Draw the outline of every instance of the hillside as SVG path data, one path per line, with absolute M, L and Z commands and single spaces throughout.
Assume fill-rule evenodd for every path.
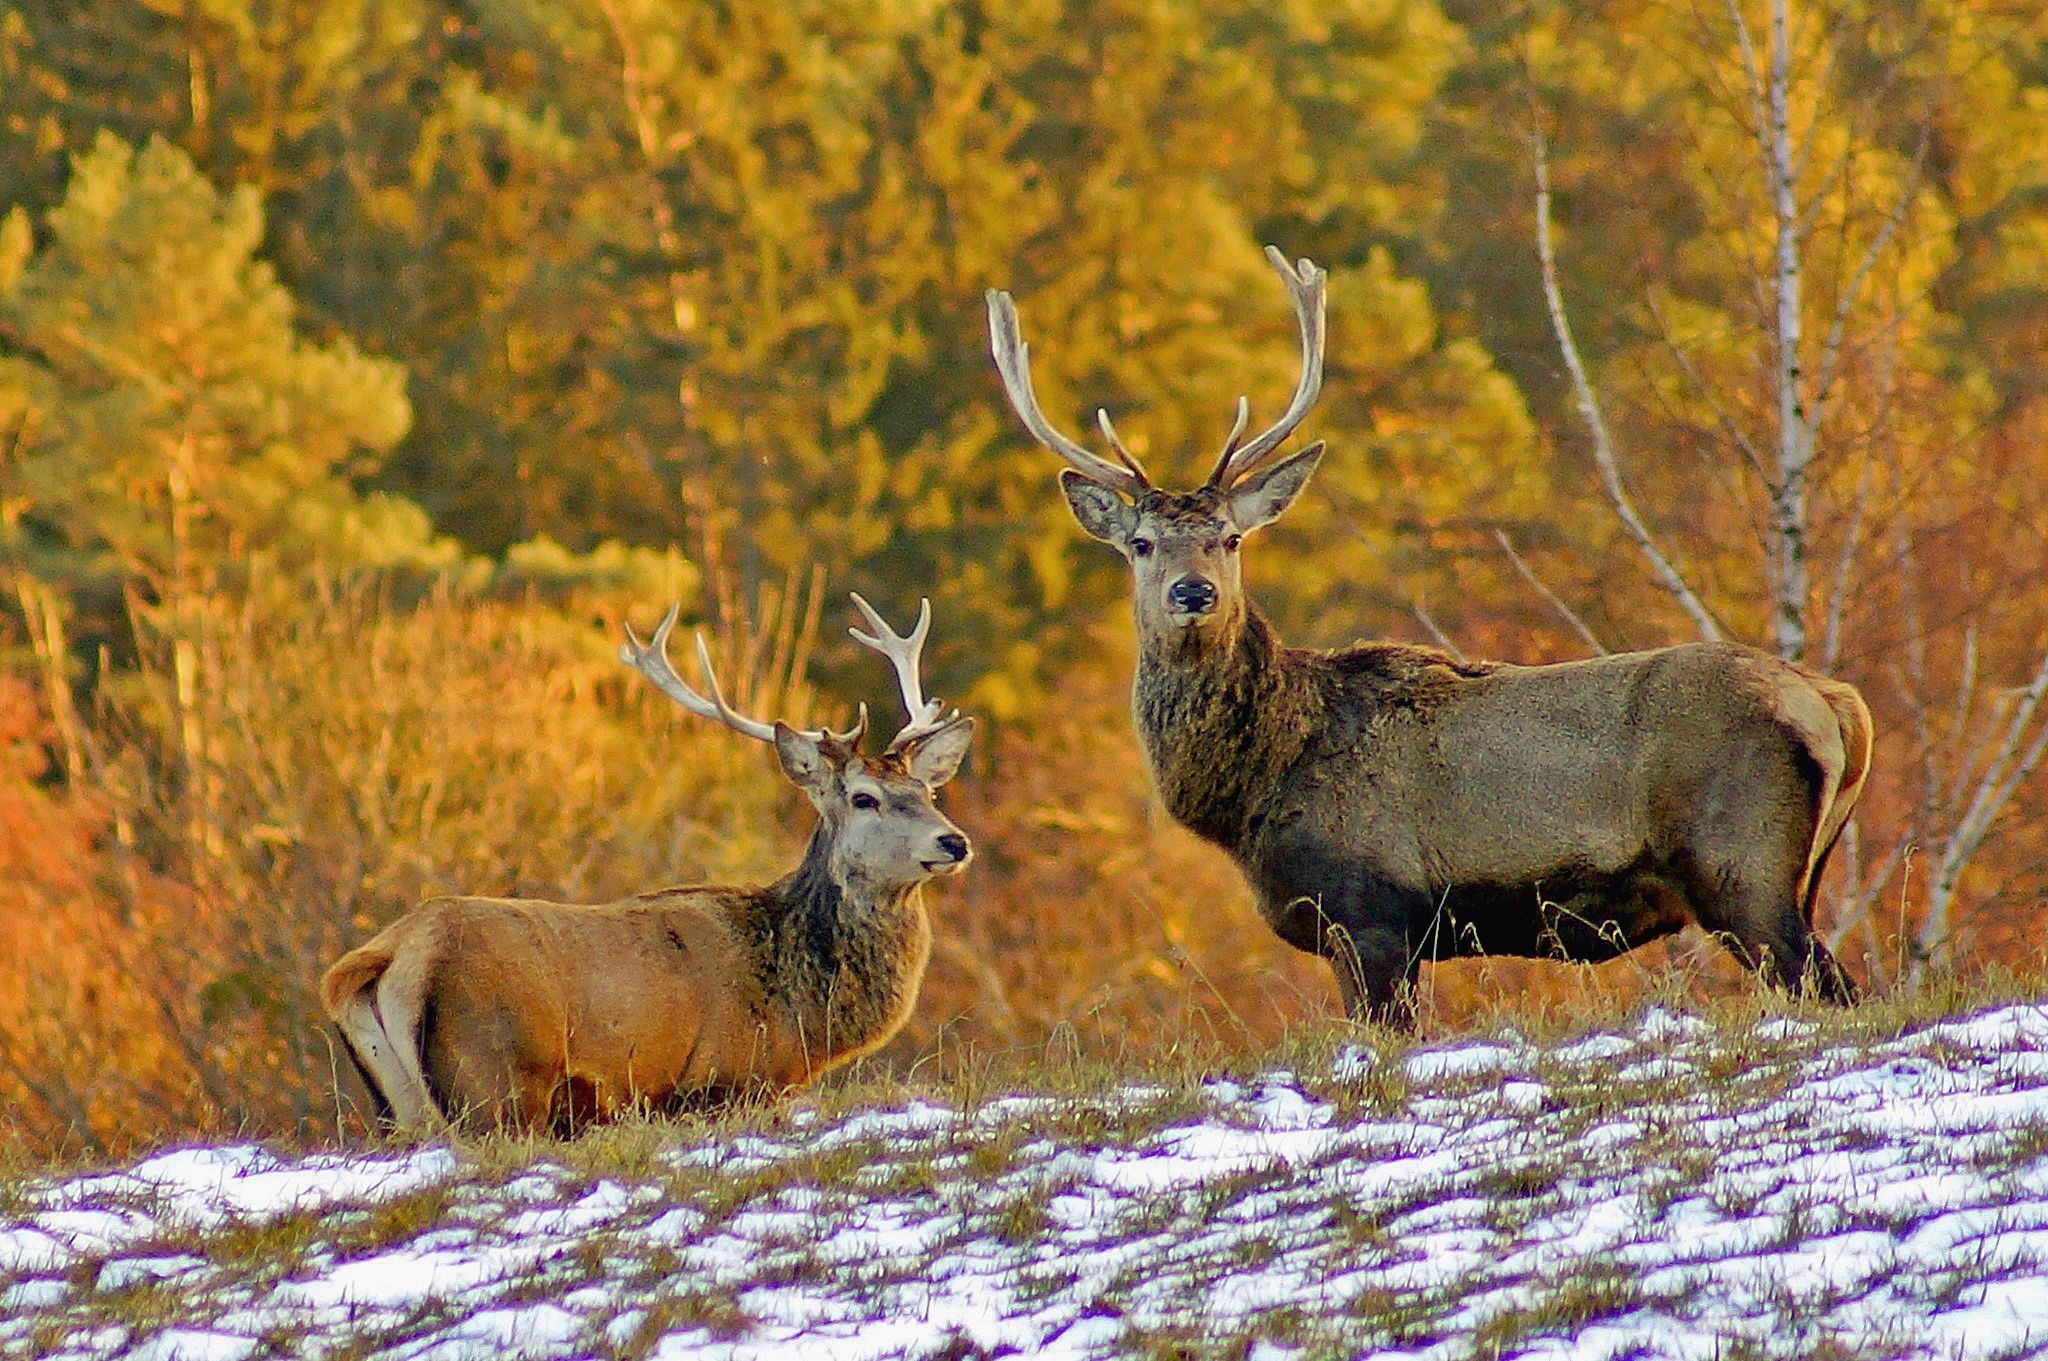
M 1090 1090 L 802 1105 L 717 1126 L 637 1127 L 563 1147 L 280 1152 L 249 1144 L 165 1150 L 117 1171 L 15 1180 L 0 1191 L 0 1355 L 78 1358 L 752 1356 L 884 1357 L 1393 1354 L 1416 1357 L 2023 1357 L 2048 1350 L 2048 1005 L 2009 1005 L 1896 1035 L 1863 1023 L 1777 1017 L 1733 1026 L 1655 1007 L 1627 1028 L 1549 1044 L 1510 1033 L 1407 1050 L 1352 1044 L 1251 1075 L 1104 1085 Z

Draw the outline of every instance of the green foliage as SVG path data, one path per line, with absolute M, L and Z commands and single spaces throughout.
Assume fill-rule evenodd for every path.
M 157 139 L 138 151 L 105 134 L 77 163 L 64 201 L 47 216 L 48 241 L 20 262 L 0 299 L 0 398 L 24 433 L 7 473 L 7 493 L 31 534 L 74 555 L 103 555 L 160 591 L 201 586 L 227 562 L 258 553 L 330 557 L 342 563 L 446 560 L 453 546 L 434 544 L 423 515 L 391 503 L 360 504 L 343 476 L 401 439 L 411 419 L 400 367 L 364 356 L 346 339 L 324 346 L 307 343 L 297 332 L 292 299 L 256 255 L 264 229 L 258 196 L 247 186 L 219 195 L 179 149 Z

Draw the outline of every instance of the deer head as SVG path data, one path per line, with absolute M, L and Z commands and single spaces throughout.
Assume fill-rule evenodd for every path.
M 852 598 L 875 633 L 849 630 L 856 640 L 888 657 L 896 672 L 907 721 L 877 757 L 859 751 L 869 718 L 864 704 L 851 730 L 798 730 L 780 721 L 766 723 L 737 714 L 724 700 L 701 632 L 695 638 L 704 694 L 681 679 L 668 660 L 666 645 L 680 608 L 674 605 L 645 645 L 628 625 L 620 657 L 689 711 L 775 747 L 784 774 L 807 795 L 820 815 L 822 833 L 830 840 L 829 869 L 835 881 L 884 890 L 909 887 L 935 875 L 958 873 L 973 854 L 967 836 L 935 807 L 934 791 L 954 776 L 972 740 L 975 721 L 924 697 L 919 676 L 922 648 L 931 623 L 929 601 L 923 603 L 917 625 L 905 636 L 896 635 L 857 592 Z
M 1028 345 L 1022 340 L 1015 304 L 1008 293 L 991 289 L 987 295 L 993 354 L 1009 398 L 1031 436 L 1071 465 L 1061 473 L 1062 490 L 1084 530 L 1120 551 L 1133 569 L 1135 610 L 1141 635 L 1153 639 L 1228 638 L 1245 614 L 1239 552 L 1244 536 L 1276 519 L 1297 497 L 1320 461 L 1324 447 L 1320 441 L 1276 461 L 1266 461 L 1308 413 L 1321 388 L 1325 330 L 1325 272 L 1306 259 L 1291 265 L 1278 249 L 1268 246 L 1266 254 L 1289 290 L 1300 327 L 1303 370 L 1292 401 L 1276 423 L 1249 440 L 1242 440 L 1249 418 L 1248 400 L 1239 398 L 1235 423 L 1207 480 L 1193 491 L 1175 492 L 1155 487 L 1136 458 L 1122 444 L 1105 409 L 1097 412 L 1102 437 L 1118 461 L 1103 459 L 1053 427 L 1040 410 L 1031 383 Z

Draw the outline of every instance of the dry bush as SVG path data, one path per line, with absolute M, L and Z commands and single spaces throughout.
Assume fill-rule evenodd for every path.
M 195 674 L 180 684 L 168 640 L 139 619 L 139 665 L 106 678 L 86 733 L 91 795 L 40 788 L 36 737 L 15 720 L 2 801 L 31 811 L 35 831 L 0 842 L 0 915 L 15 936 L 0 997 L 0 1099 L 18 1136 L 38 1145 L 101 1148 L 167 1136 L 334 1127 L 336 1057 L 312 993 L 319 970 L 341 951 L 428 894 L 460 891 L 596 899 L 672 881 L 771 877 L 800 850 L 801 822 L 769 755 L 684 715 L 616 662 L 616 618 L 442 594 L 402 607 L 371 590 L 331 591 L 303 604 L 260 589 L 207 615 Z M 725 663 L 745 703 L 801 714 L 805 696 L 783 697 L 766 677 L 777 655 L 740 630 Z

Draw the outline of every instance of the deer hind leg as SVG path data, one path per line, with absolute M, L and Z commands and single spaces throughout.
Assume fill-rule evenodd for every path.
M 557 1068 L 457 1041 L 437 1046 L 433 1064 L 437 1085 L 447 1092 L 450 1119 L 471 1133 L 543 1136 L 555 1132 L 562 1076 Z
M 336 1020 L 360 1069 L 367 1074 L 385 1112 L 399 1128 L 414 1131 L 431 1130 L 439 1121 L 439 1112 L 419 1075 L 417 1051 L 418 1033 L 404 1012 L 393 1016 L 383 994 L 388 973 L 351 994 L 337 1011 Z
M 424 1050 L 435 1090 L 442 1094 L 450 1118 L 469 1132 L 545 1136 L 554 1130 L 561 1088 L 567 1077 L 560 1047 L 549 1043 L 549 1021 L 487 990 L 460 984 L 443 989 Z
M 1702 927 L 1719 938 L 1740 962 L 1776 987 L 1792 992 L 1810 991 L 1821 1000 L 1841 1006 L 1857 1001 L 1857 990 L 1847 974 L 1809 926 L 1804 893 L 1810 873 L 1807 842 L 1785 836 L 1783 822 L 1754 828 L 1748 836 L 1714 837 L 1712 847 L 1681 858 L 1687 896 Z M 1813 827 L 1810 814 L 1804 826 Z
M 418 1123 L 421 1115 L 413 1098 L 409 1076 L 397 1056 L 396 1045 L 388 1034 L 372 1000 L 372 989 L 367 987 L 353 994 L 342 1006 L 335 1020 L 347 1043 L 349 1053 L 372 1096 L 379 1119 L 405 1127 Z
M 1796 993 L 1808 993 L 1831 1005 L 1848 1006 L 1859 1000 L 1858 988 L 1828 949 L 1801 920 L 1797 930 L 1744 935 L 1732 931 L 1721 934 L 1724 943 L 1740 961 L 1778 989 Z

